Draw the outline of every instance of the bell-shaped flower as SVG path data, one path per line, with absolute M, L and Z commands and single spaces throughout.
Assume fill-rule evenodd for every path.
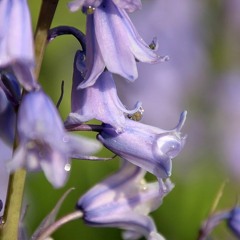
M 221 211 L 213 214 L 207 219 L 203 222 L 202 226 L 199 232 L 199 236 L 198 239 L 207 239 L 207 238 L 214 230 L 218 225 L 224 221 L 226 221 L 227 225 L 231 231 L 237 238 L 238 240 L 240 237 L 240 208 L 237 206 L 229 210 L 227 210 Z
M 162 202 L 164 196 L 165 196 L 172 190 L 173 186 L 169 179 L 164 183 L 163 181 L 160 186 L 157 182 L 151 183 L 146 183 L 143 178 L 145 174 L 144 170 L 126 161 L 125 160 L 122 167 L 118 172 L 114 174 L 95 186 L 82 196 L 77 204 L 77 208 L 83 212 L 83 219 L 87 225 L 99 227 L 115 227 L 126 230 L 123 235 L 123 239 L 137 239 L 143 236 L 150 240 L 157 240 L 164 239 L 157 231 L 153 220 L 148 214 L 158 208 Z
M 11 161 L 8 166 L 10 170 L 14 170 L 20 167 L 24 167 L 30 170 L 36 170 L 42 168 L 47 178 L 52 184 L 55 187 L 61 187 L 65 182 L 67 178 L 69 169 L 69 159 L 73 155 L 86 156 L 96 151 L 100 148 L 100 144 L 92 140 L 71 135 L 65 131 L 64 127 L 56 108 L 48 96 L 41 90 L 33 92 L 31 92 L 25 95 L 19 108 L 18 117 L 17 128 L 19 140 L 19 145 Z
M 0 3 L 0 68 L 11 67 L 13 70 L 19 82 L 23 85 L 26 90 L 30 91 L 38 86 L 33 77 L 33 70 L 35 62 L 34 57 L 33 39 L 31 21 L 30 13 L 28 7 L 26 0 L 1 0 Z
M 122 133 L 116 133 L 112 127 L 108 125 L 103 125 L 103 130 L 99 133 L 98 138 L 103 145 L 116 154 L 136 165 L 155 175 L 159 179 L 163 178 L 167 178 L 171 175 L 172 165 L 172 158 L 176 157 L 180 152 L 184 145 L 186 137 L 182 137 L 180 131 L 185 121 L 186 117 L 186 111 L 181 114 L 179 122 L 177 126 L 172 130 L 168 131 L 158 128 L 147 125 L 126 118 L 125 127 Z
M 118 97 L 116 87 L 111 73 L 107 71 L 103 72 L 99 77 L 93 86 L 86 88 L 82 89 L 78 89 L 78 85 L 83 81 L 84 81 L 82 73 L 83 73 L 85 69 L 85 65 L 83 60 L 84 56 L 79 50 L 76 54 L 74 64 L 74 70 L 72 90 L 72 112 L 65 123 L 65 126 L 79 124 L 94 119 L 96 119 L 109 124 L 113 126 L 119 133 L 124 126 L 125 122 L 125 114 L 132 114 L 139 110 L 141 103 L 137 103 L 136 109 L 131 110 L 127 110 Z
M 86 59 L 87 71 L 85 77 L 85 81 L 82 82 L 80 86 L 82 88 L 88 87 L 94 84 L 106 67 L 108 71 L 122 76 L 130 81 L 134 81 L 138 76 L 136 63 L 136 59 L 141 62 L 155 63 L 162 59 L 157 55 L 155 51 L 149 47 L 149 45 L 145 43 L 138 33 L 126 12 L 123 8 L 127 1 L 120 1 L 104 0 L 102 1 L 93 1 L 91 5 L 89 0 L 88 2 L 78 1 L 75 4 L 83 3 L 83 6 L 89 5 L 90 8 L 92 5 L 97 8 L 92 8 L 92 13 L 87 7 L 87 21 L 86 44 Z M 133 5 L 137 6 L 139 1 L 133 1 Z

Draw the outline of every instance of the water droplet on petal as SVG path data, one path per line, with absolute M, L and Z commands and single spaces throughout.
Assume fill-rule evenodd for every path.
M 148 189 L 147 182 L 146 183 L 145 179 L 142 179 L 140 182 L 140 190 L 142 191 L 146 191 Z
M 173 158 L 177 156 L 182 149 L 182 145 L 181 138 L 180 140 L 177 136 L 171 135 L 164 135 L 166 136 L 162 136 L 157 140 L 157 144 L 159 149 L 162 154 L 168 156 L 169 158 Z
M 65 171 L 70 171 L 71 169 L 71 164 L 69 163 L 67 163 L 64 168 Z

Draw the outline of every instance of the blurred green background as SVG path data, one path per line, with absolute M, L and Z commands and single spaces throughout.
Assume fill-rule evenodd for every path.
M 218 156 L 217 151 L 209 146 L 205 146 L 195 158 L 190 161 L 185 162 L 182 155 L 174 159 L 172 180 L 176 185 L 173 191 L 165 198 L 162 206 L 152 214 L 154 218 L 159 231 L 168 239 L 173 240 L 189 240 L 196 239 L 201 222 L 207 217 L 217 193 L 222 183 L 229 177 L 221 164 L 216 160 Z M 103 179 L 108 175 L 118 169 L 119 164 L 118 160 L 100 162 L 80 161 L 74 160 L 67 185 L 63 188 L 58 190 L 54 189 L 47 181 L 42 173 L 29 173 L 27 177 L 24 201 L 24 205 L 28 206 L 25 222 L 30 235 L 41 221 L 54 206 L 57 201 L 67 189 L 74 187 L 76 188 L 67 198 L 62 207 L 58 216 L 59 217 L 72 211 L 75 207 L 77 201 L 81 195 L 96 183 Z M 56 103 L 60 95 L 61 80 L 65 81 L 64 97 L 60 109 L 61 116 L 65 120 L 70 110 L 70 96 L 73 62 L 75 52 L 79 47 L 79 43 L 71 36 L 61 36 L 49 44 L 46 51 L 40 76 L 40 81 L 44 89 Z M 205 20 L 206 28 L 210 29 L 214 36 L 212 44 L 206 46 L 210 54 L 213 70 L 216 72 L 223 67 L 227 67 L 226 59 L 224 53 L 228 52 L 222 41 L 221 34 L 221 27 L 223 6 L 221 1 L 206 1 L 207 9 L 209 18 Z M 95 228 L 91 228 L 85 225 L 79 220 L 67 224 L 53 234 L 53 238 L 59 240 L 72 239 L 70 240 L 121 239 L 121 231 L 117 229 Z M 67 25 L 74 26 L 85 32 L 85 16 L 78 12 L 74 13 L 70 13 L 68 9 L 66 0 L 60 0 L 52 26 Z M 236 202 L 239 191 L 238 183 L 230 179 L 227 183 L 222 197 L 217 208 L 218 210 L 232 207 Z M 226 228 L 223 223 L 212 233 L 213 239 L 235 239 Z M 33 22 L 33 28 L 35 28 L 40 8 L 41 1 L 29 1 Z M 202 114 L 209 114 L 207 107 L 202 103 L 200 98 L 198 107 L 196 103 L 193 109 L 188 109 L 188 111 L 199 111 L 199 117 Z M 110 151 L 102 151 L 98 156 L 111 156 Z M 155 180 L 152 176 L 148 175 L 149 180 Z M 95 136 L 93 133 L 83 135 Z

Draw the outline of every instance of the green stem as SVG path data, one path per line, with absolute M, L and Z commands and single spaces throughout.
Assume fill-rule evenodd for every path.
M 8 196 L 5 215 L 4 216 L 4 222 L 5 222 L 2 228 L 1 229 L 0 235 L 0 239 L 5 240 L 18 239 L 18 225 L 20 217 L 21 211 L 21 206 L 24 187 L 25 178 L 26 174 L 26 171 L 22 169 L 15 171 L 10 177 L 9 187 L 8 192 Z
M 42 4 L 35 34 L 35 46 L 36 64 L 35 73 L 36 79 L 38 79 L 42 63 L 47 41 L 48 32 L 50 28 L 57 5 L 59 0 L 42 0 Z
M 8 194 L 6 205 L 6 211 L 4 217 L 4 224 L 0 226 L 0 240 L 18 240 L 18 234 L 19 222 L 21 213 L 21 209 L 24 187 L 26 175 L 26 170 L 20 169 L 11 174 L 10 179 L 9 185 Z M 42 3 L 35 34 L 35 50 L 36 62 L 35 75 L 36 79 L 38 79 L 46 46 L 48 31 L 52 22 L 53 17 L 59 0 L 43 0 Z M 13 149 L 16 149 L 15 145 Z M 17 143 L 17 141 L 14 142 Z

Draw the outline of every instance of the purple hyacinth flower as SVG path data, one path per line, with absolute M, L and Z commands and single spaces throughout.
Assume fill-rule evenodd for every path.
M 154 63 L 158 62 L 161 58 L 143 40 L 139 35 L 126 12 L 123 8 L 124 8 L 125 1 L 121 3 L 121 1 L 104 0 L 102 1 L 93 1 L 93 6 L 95 7 L 92 14 L 87 14 L 86 53 L 86 60 L 87 70 L 84 82 L 81 83 L 81 88 L 84 88 L 93 85 L 97 79 L 106 67 L 110 72 L 118 74 L 122 76 L 130 81 L 134 81 L 138 76 L 136 63 L 136 59 L 141 62 Z M 92 6 L 88 0 L 86 3 L 80 2 L 84 5 Z M 74 4 L 79 4 L 79 1 Z
M 47 178 L 52 184 L 55 187 L 62 187 L 67 178 L 69 169 L 69 159 L 71 155 L 86 156 L 100 149 L 100 144 L 92 140 L 82 138 L 68 134 L 65 130 L 62 122 L 56 108 L 48 96 L 41 90 L 39 91 L 31 92 L 25 95 L 19 108 L 17 129 L 19 138 L 19 146 L 14 154 L 13 158 L 8 167 L 10 170 L 14 170 L 20 167 L 25 167 L 29 170 L 37 170 L 42 168 Z
M 150 240 L 160 240 L 164 239 L 157 231 L 154 222 L 148 214 L 159 207 L 162 202 L 164 196 L 165 196 L 172 190 L 173 186 L 169 179 L 160 185 L 156 182 L 152 183 L 146 183 L 143 178 L 145 173 L 144 170 L 126 161 L 125 160 L 122 168 L 116 173 L 95 186 L 80 198 L 77 204 L 77 208 L 83 212 L 83 218 L 86 223 L 92 226 L 101 227 L 117 227 L 126 230 L 123 235 L 123 239 L 137 239 L 143 236 Z
M 181 137 L 180 131 L 185 121 L 186 117 L 186 112 L 183 112 L 180 117 L 179 123 L 175 129 L 168 131 L 158 128 L 147 125 L 128 119 L 126 119 L 125 127 L 123 133 L 116 133 L 112 127 L 108 125 L 104 125 L 103 129 L 98 136 L 98 138 L 103 145 L 116 154 L 136 165 L 155 175 L 159 180 L 162 178 L 167 178 L 171 175 L 172 165 L 172 158 L 176 157 L 180 152 L 184 145 L 186 137 Z
M 33 80 L 33 70 L 35 62 L 34 58 L 33 39 L 31 21 L 30 15 L 28 7 L 26 0 L 1 0 L 0 3 L 0 67 L 3 68 L 8 67 L 12 67 L 17 78 L 19 82 L 23 85 L 25 89 L 29 91 L 37 87 L 37 83 Z
M 238 207 L 235 208 L 230 211 L 230 215 L 227 220 L 227 224 L 228 226 L 239 240 L 240 236 L 240 208 Z
M 219 212 L 215 213 L 215 214 L 210 216 L 209 218 L 205 220 L 201 227 L 199 237 L 198 239 L 207 239 L 207 235 L 208 237 L 212 232 L 221 222 L 226 221 L 227 225 L 231 231 L 237 238 L 238 240 L 240 237 L 240 208 L 238 207 L 237 207 L 232 208 L 232 209 Z
M 135 109 L 131 110 L 127 110 L 118 97 L 116 87 L 111 73 L 107 71 L 103 72 L 99 77 L 93 86 L 87 88 L 81 89 L 77 89 L 78 85 L 84 80 L 82 75 L 85 70 L 85 65 L 83 61 L 84 56 L 79 50 L 76 54 L 74 64 L 74 70 L 72 90 L 72 112 L 65 123 L 66 127 L 68 125 L 80 124 L 89 120 L 96 119 L 109 124 L 115 128 L 117 132 L 120 132 L 124 126 L 125 122 L 125 114 L 132 114 L 139 110 L 141 106 L 140 101 L 137 105 Z

